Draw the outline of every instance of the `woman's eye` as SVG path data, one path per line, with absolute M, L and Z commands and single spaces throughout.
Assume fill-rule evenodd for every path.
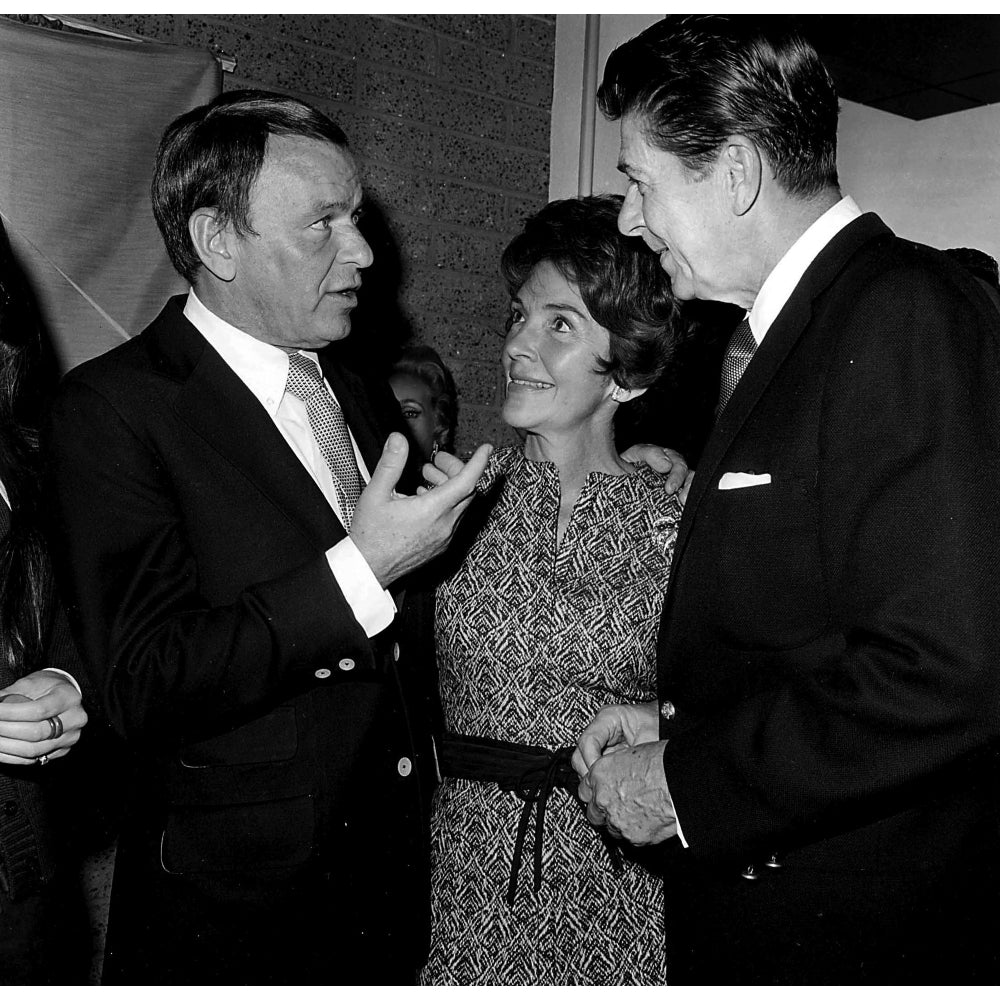
M 508 323 L 511 326 L 524 321 L 524 317 L 521 311 L 516 308 L 512 308 L 509 316 Z
M 573 328 L 565 318 L 561 316 L 557 316 L 553 318 L 552 327 L 557 333 L 573 333 Z
M 422 411 L 412 407 L 405 407 L 402 411 L 403 417 L 410 420 L 414 420 L 419 419 L 422 415 Z

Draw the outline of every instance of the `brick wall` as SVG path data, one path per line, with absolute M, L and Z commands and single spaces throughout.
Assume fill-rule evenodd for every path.
M 524 216 L 547 201 L 555 16 L 545 15 L 73 15 L 108 28 L 180 45 L 223 50 L 237 58 L 236 71 L 224 77 L 225 90 L 251 86 L 288 92 L 316 104 L 343 126 L 361 165 L 365 186 L 377 207 L 369 224 L 377 262 L 367 279 L 369 298 L 359 309 L 352 340 L 363 353 L 386 356 L 409 335 L 437 348 L 454 373 L 459 392 L 458 451 L 466 455 L 479 442 L 512 440 L 498 418 L 498 353 L 507 297 L 496 270 L 500 252 Z

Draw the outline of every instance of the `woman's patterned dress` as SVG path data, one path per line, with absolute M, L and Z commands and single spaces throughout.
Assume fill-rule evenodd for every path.
M 456 733 L 555 748 L 571 746 L 602 705 L 620 702 L 644 702 L 656 698 L 655 640 L 681 508 L 657 474 L 642 466 L 631 477 L 590 473 L 560 544 L 556 544 L 560 488 L 555 465 L 527 461 L 519 450 L 507 449 L 495 454 L 486 478 L 503 478 L 498 500 L 459 569 L 437 589 L 436 633 L 445 728 Z M 664 984 L 663 883 L 629 858 L 616 874 L 600 836 L 587 822 L 580 803 L 561 788 L 553 791 L 546 810 L 542 885 L 537 898 L 532 891 L 531 864 L 534 824 L 529 829 L 513 910 L 505 900 L 521 800 L 493 784 L 446 778 L 436 794 L 432 816 L 432 944 L 421 982 L 429 984 Z

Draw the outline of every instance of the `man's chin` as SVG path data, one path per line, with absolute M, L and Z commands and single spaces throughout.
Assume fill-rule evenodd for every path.
M 352 327 L 351 321 L 349 316 L 341 316 L 329 324 L 324 331 L 327 343 L 332 343 L 346 339 L 350 335 Z

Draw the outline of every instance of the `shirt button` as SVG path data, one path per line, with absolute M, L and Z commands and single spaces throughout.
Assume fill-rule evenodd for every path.
M 669 701 L 664 701 L 660 707 L 660 715 L 663 720 L 668 721 L 672 720 L 676 714 L 676 710 L 673 704 Z
M 400 647 L 398 641 L 393 644 L 392 652 L 393 660 L 398 662 L 400 658 Z
M 321 668 L 314 671 L 314 676 L 318 679 L 328 679 L 331 675 L 331 670 L 327 668 Z
M 355 661 L 351 658 L 342 658 L 338 664 L 339 668 L 344 671 L 349 671 L 355 668 Z
M 397 764 L 397 770 L 401 777 L 406 777 L 412 772 L 412 761 L 406 756 L 400 758 Z

